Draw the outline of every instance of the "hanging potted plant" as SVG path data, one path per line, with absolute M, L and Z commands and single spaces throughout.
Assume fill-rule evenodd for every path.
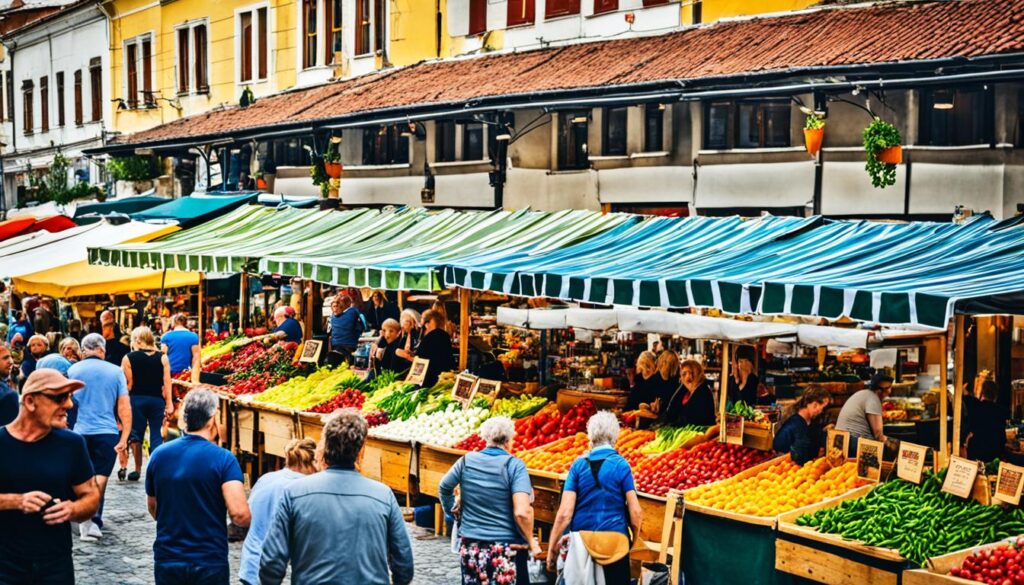
M 902 138 L 897 128 L 891 124 L 875 117 L 873 121 L 863 132 L 863 142 L 867 157 L 866 169 L 871 178 L 873 186 L 877 188 L 883 188 L 895 184 L 896 174 L 896 166 L 902 162 Z
M 329 142 L 328 146 L 323 156 L 325 171 L 328 176 L 333 179 L 338 179 L 341 177 L 343 168 L 340 159 L 340 150 L 339 146 L 341 141 L 341 137 L 332 137 Z
M 804 130 L 805 146 L 808 153 L 812 156 L 816 156 L 820 149 L 823 141 L 825 122 L 821 116 L 812 113 L 807 115 Z

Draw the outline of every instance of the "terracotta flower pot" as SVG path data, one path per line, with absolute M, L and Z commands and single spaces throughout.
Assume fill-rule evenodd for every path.
M 881 163 L 897 165 L 902 162 L 902 148 L 901 144 L 896 146 L 888 147 L 876 153 L 876 157 Z
M 339 179 L 342 175 L 342 164 L 339 162 L 324 162 L 325 171 L 328 176 L 333 179 Z
M 803 130 L 805 141 L 806 151 L 812 156 L 816 156 L 820 149 L 823 141 L 824 127 L 820 128 L 808 129 Z

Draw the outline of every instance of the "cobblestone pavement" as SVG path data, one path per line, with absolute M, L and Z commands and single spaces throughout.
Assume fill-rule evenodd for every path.
M 155 522 L 147 515 L 144 482 L 117 482 L 116 477 L 108 484 L 104 514 L 105 525 L 103 538 L 97 542 L 83 542 L 79 540 L 77 526 L 73 526 L 76 581 L 78 585 L 153 585 L 152 545 L 155 535 Z M 433 537 L 433 532 L 409 526 L 415 563 L 415 585 L 456 584 L 460 582 L 457 557 L 450 552 L 448 539 Z M 238 570 L 241 546 L 240 542 L 230 544 L 229 554 L 233 584 Z M 339 543 L 343 542 L 344 535 L 339 535 Z

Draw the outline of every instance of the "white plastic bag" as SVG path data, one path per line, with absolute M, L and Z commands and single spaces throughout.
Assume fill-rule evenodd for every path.
M 451 535 L 450 540 L 451 552 L 455 554 L 459 554 L 460 548 L 461 540 L 458 535 L 459 522 L 457 520 L 453 522 L 451 529 Z

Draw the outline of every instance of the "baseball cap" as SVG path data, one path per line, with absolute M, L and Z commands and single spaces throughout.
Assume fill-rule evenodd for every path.
M 284 309 L 285 314 L 290 317 L 293 317 L 296 313 L 294 308 L 290 306 L 285 306 Z
M 53 369 L 37 369 L 30 374 L 22 388 L 22 395 L 47 391 L 56 392 L 61 392 L 69 390 L 73 391 L 85 387 L 84 383 L 77 380 L 71 380 L 67 378 L 58 371 Z

